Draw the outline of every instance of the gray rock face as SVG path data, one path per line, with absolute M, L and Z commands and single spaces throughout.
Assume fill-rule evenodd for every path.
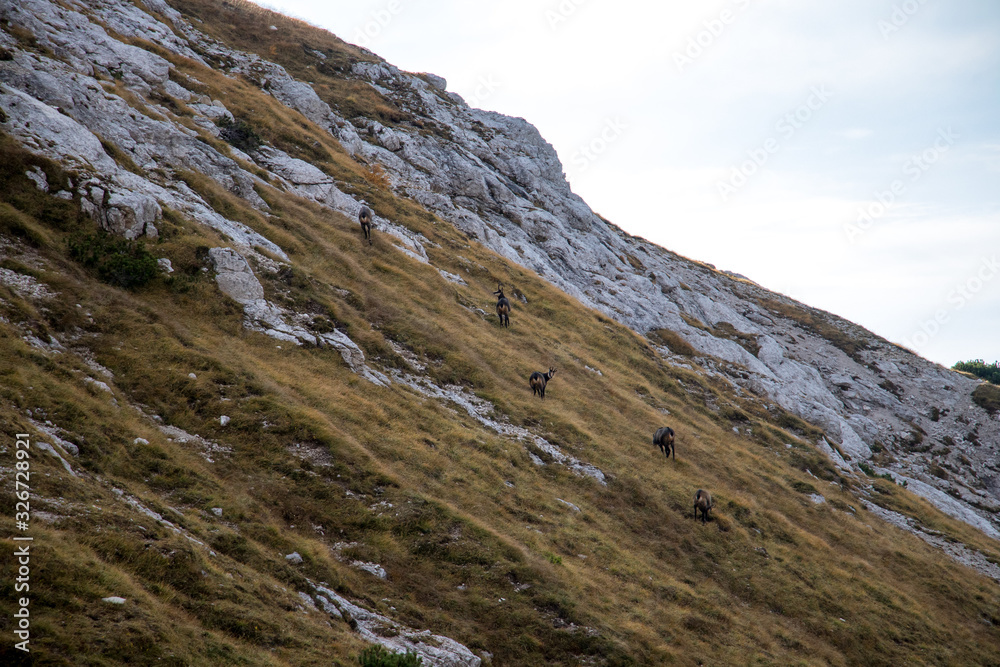
M 216 271 L 216 281 L 221 291 L 243 305 L 251 304 L 256 301 L 264 299 L 264 289 L 250 268 L 245 258 L 230 248 L 213 248 L 208 252 Z
M 329 588 L 310 582 L 317 607 L 321 609 L 335 619 L 354 622 L 358 633 L 368 642 L 380 644 L 396 653 L 416 652 L 426 665 L 445 667 L 480 667 L 483 661 L 464 645 L 450 638 L 433 634 L 426 630 L 418 631 L 352 602 Z M 394 629 L 393 634 L 378 630 L 386 627 Z
M 471 108 L 436 76 L 408 74 L 384 62 L 354 64 L 351 73 L 437 132 L 338 116 L 309 85 L 259 56 L 235 51 L 206 37 L 162 0 L 105 0 L 90 3 L 26 0 L 3 4 L 3 19 L 29 29 L 53 57 L 21 49 L 7 33 L 0 30 L 0 44 L 15 56 L 0 63 L 0 107 L 6 116 L 3 129 L 30 149 L 54 158 L 83 174 L 75 186 L 90 212 L 113 232 L 132 237 L 155 235 L 161 207 L 169 207 L 226 235 L 233 248 L 216 253 L 219 287 L 243 305 L 248 325 L 282 340 L 334 345 L 353 369 L 380 383 L 389 380 L 366 366 L 362 352 L 340 332 L 316 336 L 297 317 L 269 303 L 247 260 L 257 246 L 286 261 L 282 248 L 243 225 L 219 214 L 173 173 L 179 169 L 200 172 L 266 214 L 267 207 L 253 189 L 258 179 L 233 158 L 251 161 L 292 191 L 353 219 L 360 204 L 316 167 L 266 146 L 248 156 L 235 151 L 223 156 L 156 102 L 153 92 L 189 102 L 195 126 L 216 135 L 215 119 L 228 113 L 223 104 L 188 89 L 166 59 L 112 37 L 104 26 L 125 37 L 142 37 L 190 59 L 223 63 L 223 74 L 244 77 L 333 134 L 350 154 L 384 167 L 392 187 L 502 255 L 534 271 L 564 291 L 642 334 L 659 327 L 673 330 L 699 353 L 693 363 L 671 354 L 667 359 L 725 377 L 737 390 L 779 406 L 823 428 L 833 441 L 835 463 L 851 470 L 869 458 L 891 473 L 921 482 L 910 486 L 944 511 L 980 527 L 1000 528 L 1000 422 L 973 403 L 970 395 L 978 382 L 922 359 L 834 316 L 807 308 L 734 275 L 683 258 L 626 233 L 594 213 L 569 187 L 555 151 L 526 120 Z M 427 262 L 427 239 L 379 217 L 375 226 L 416 261 Z M 133 106 L 113 91 L 117 80 L 142 102 Z M 169 26 L 143 10 L 143 5 L 167 18 Z
M 247 327 L 277 339 L 298 345 L 307 344 L 332 347 L 338 351 L 351 369 L 366 379 L 381 386 L 386 386 L 391 382 L 385 375 L 368 367 L 363 351 L 344 333 L 335 329 L 331 332 L 317 333 L 309 331 L 306 325 L 307 316 L 290 313 L 266 300 L 264 289 L 244 256 L 229 248 L 211 248 L 208 253 L 216 272 L 216 282 L 222 292 L 243 306 Z
M 114 193 L 108 198 L 107 207 L 103 214 L 102 226 L 110 232 L 123 236 L 128 239 L 135 239 L 141 236 L 155 238 L 158 233 L 153 223 L 162 216 L 162 211 L 159 205 L 153 197 L 141 193 L 127 192 L 125 193 Z

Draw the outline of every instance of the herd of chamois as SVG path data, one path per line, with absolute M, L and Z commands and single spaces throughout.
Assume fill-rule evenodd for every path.
M 661 427 L 655 433 L 652 440 L 652 444 L 659 447 L 669 460 L 672 456 L 676 461 L 675 432 L 671 427 Z M 492 294 L 498 298 L 495 309 L 501 326 L 505 328 L 510 328 L 511 303 L 504 293 L 502 284 L 498 284 L 498 289 Z M 707 521 L 713 505 L 711 494 L 703 489 L 698 489 L 694 498 L 694 516 L 696 520 L 700 517 L 703 523 Z M 534 395 L 538 395 L 541 399 L 545 398 L 546 386 L 556 372 L 556 368 L 550 367 L 546 373 L 535 371 L 529 376 L 529 385 Z M 371 234 L 374 218 L 372 211 L 363 201 L 358 217 L 365 240 L 372 246 L 372 239 Z

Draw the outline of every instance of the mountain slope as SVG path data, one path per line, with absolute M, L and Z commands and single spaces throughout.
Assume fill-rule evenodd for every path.
M 937 438 L 960 416 L 978 424 L 979 445 L 954 443 L 951 456 L 989 456 L 994 423 L 967 397 L 975 383 L 920 361 L 854 327 L 629 237 L 597 217 L 569 191 L 552 148 L 524 121 L 470 109 L 446 93 L 436 77 L 407 75 L 311 26 L 238 4 L 137 2 L 62 3 L 35 0 L 2 6 L 0 93 L 4 188 L 0 194 L 4 432 L 32 434 L 32 650 L 53 664 L 347 664 L 371 640 L 420 651 L 428 664 L 632 664 L 749 662 L 830 664 L 995 663 L 1000 641 L 999 559 L 986 491 L 972 487 L 962 523 L 887 479 L 868 478 L 834 455 L 826 437 L 856 464 L 877 439 L 885 450 L 873 466 L 931 465 L 919 446 L 869 433 L 853 415 L 868 403 L 871 423 L 906 418 Z M 498 328 L 490 293 L 500 281 L 514 294 L 511 329 Z M 169 259 L 171 270 L 130 291 L 107 282 L 140 274 L 153 258 Z M 362 244 L 354 217 L 361 197 L 377 212 L 376 245 Z M 678 460 L 664 461 L 649 438 L 665 422 L 678 431 Z M 100 227 L 145 243 L 153 257 L 124 253 L 94 233 Z M 2 467 L 4 508 L 13 516 L 14 443 L 7 439 Z M 691 519 L 691 498 L 700 486 L 717 497 L 712 523 Z M 529 394 L 527 375 L 556 366 L 544 403 Z M 953 411 L 929 425 L 915 402 L 940 398 Z M 5 579 L 3 624 L 12 631 L 13 582 Z M 961 496 L 969 474 L 955 472 L 950 482 Z M 993 577 L 955 563 L 957 555 Z
M 679 256 L 625 233 L 593 213 L 569 188 L 554 150 L 525 121 L 467 107 L 456 94 L 444 92 L 441 79 L 411 75 L 312 33 L 300 36 L 291 29 L 272 31 L 266 17 L 181 1 L 178 6 L 205 18 L 211 32 L 228 43 L 270 57 L 301 78 L 313 81 L 316 92 L 291 81 L 287 72 L 220 46 L 205 48 L 205 56 L 264 85 L 271 94 L 334 133 L 346 150 L 363 160 L 383 165 L 395 191 L 416 201 L 499 254 L 533 270 L 564 291 L 642 334 L 667 327 L 712 361 L 734 383 L 823 428 L 854 465 L 865 460 L 881 474 L 891 474 L 948 513 L 1000 538 L 1000 421 L 972 398 L 979 381 L 935 365 L 850 323 Z M 367 107 L 344 102 L 343 88 L 365 89 L 379 99 Z

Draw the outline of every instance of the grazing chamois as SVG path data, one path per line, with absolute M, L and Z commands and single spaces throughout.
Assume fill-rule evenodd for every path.
M 676 460 L 676 452 L 674 442 L 675 438 L 675 434 L 672 428 L 668 427 L 662 427 L 657 430 L 653 437 L 653 444 L 659 446 L 660 450 L 664 453 L 669 460 L 672 451 L 674 460 Z
M 547 373 L 535 372 L 532 373 L 529 379 L 529 383 L 534 395 L 539 394 L 543 400 L 544 399 L 547 382 L 553 377 L 556 371 L 554 368 L 550 367 Z
M 697 521 L 699 510 L 701 513 L 701 519 L 704 524 L 707 521 L 709 513 L 713 506 L 711 494 L 707 491 L 700 489 L 696 492 L 694 500 L 694 510 L 695 518 Z
M 365 204 L 363 202 L 359 211 L 358 218 L 361 225 L 364 236 L 368 241 L 370 246 L 372 243 L 371 232 L 373 220 L 373 214 L 371 209 Z
M 502 284 L 498 284 L 498 290 L 493 293 L 498 298 L 496 306 L 496 312 L 502 326 L 509 327 L 509 314 L 511 310 L 510 302 L 505 296 L 503 291 Z

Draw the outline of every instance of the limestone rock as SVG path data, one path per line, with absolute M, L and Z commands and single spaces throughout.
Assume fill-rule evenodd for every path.
M 48 192 L 49 190 L 46 174 L 36 164 L 33 169 L 26 172 L 26 176 L 35 183 L 36 187 L 43 192 Z
M 216 272 L 216 281 L 221 291 L 238 302 L 245 305 L 264 298 L 264 291 L 259 281 L 253 273 L 244 257 L 232 249 L 226 248 L 213 248 L 208 252 Z
M 337 350 L 352 370 L 373 383 L 386 387 L 390 382 L 386 376 L 368 367 L 362 350 L 344 333 L 335 329 L 331 332 L 315 333 L 306 329 L 304 324 L 296 321 L 309 319 L 283 310 L 266 299 L 263 287 L 244 256 L 230 248 L 213 248 L 208 251 L 216 273 L 216 281 L 221 291 L 243 305 L 247 326 L 279 340 L 301 345 L 306 343 L 319 346 L 330 346 Z
M 445 78 L 431 73 L 423 73 L 421 76 L 427 80 L 433 87 L 443 92 L 447 90 L 447 82 Z
M 156 238 L 158 233 L 154 223 L 162 217 L 162 209 L 153 197 L 141 193 L 129 192 L 113 192 L 107 201 L 107 207 L 103 212 L 101 223 L 104 228 L 112 233 L 123 236 L 128 239 L 134 239 L 144 236 L 151 238 Z

